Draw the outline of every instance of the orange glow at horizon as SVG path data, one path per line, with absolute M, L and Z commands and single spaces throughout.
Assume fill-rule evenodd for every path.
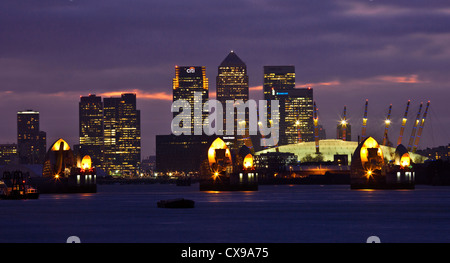
M 313 88 L 317 86 L 334 86 L 341 85 L 341 82 L 336 80 L 336 81 L 325 82 L 309 83 L 302 84 L 296 85 L 296 88 Z
M 380 76 L 379 79 L 384 81 L 396 83 L 407 83 L 411 84 L 416 83 L 420 83 L 423 81 L 420 81 L 417 74 L 410 74 L 412 75 L 400 76 Z
M 120 96 L 125 93 L 135 93 L 137 98 L 139 99 L 158 100 L 163 100 L 172 101 L 173 99 L 172 94 L 170 94 L 163 92 L 157 92 L 153 93 L 144 91 L 138 89 L 134 89 L 132 90 L 116 91 L 100 93 L 98 96 L 107 97 L 116 97 Z

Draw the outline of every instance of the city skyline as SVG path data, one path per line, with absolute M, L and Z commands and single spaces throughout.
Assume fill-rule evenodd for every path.
M 247 65 L 250 99 L 263 99 L 263 65 L 295 65 L 297 88 L 312 87 L 319 111 L 319 122 L 332 137 L 344 105 L 347 105 L 349 121 L 352 125 L 353 139 L 359 134 L 365 99 L 370 101 L 367 132 L 382 136 L 386 107 L 392 103 L 393 126 L 389 133 L 396 139 L 406 101 L 411 100 L 411 112 L 416 112 L 419 104 L 431 100 L 430 113 L 419 147 L 448 145 L 448 132 L 442 132 L 450 129 L 450 117 L 446 116 L 449 78 L 446 71 L 450 64 L 448 41 L 450 29 L 442 26 L 450 22 L 450 10 L 444 1 L 429 3 L 402 1 L 391 3 L 380 1 L 347 1 L 343 4 L 325 0 L 318 3 L 302 1 L 282 1 L 275 7 L 268 2 L 243 1 L 238 9 L 236 2 L 214 3 L 199 1 L 148 4 L 144 2 L 98 1 L 91 3 L 76 1 L 53 3 L 48 1 L 42 3 L 5 1 L 0 4 L 5 13 L 0 19 L 0 24 L 12 26 L 1 28 L 4 41 L 0 61 L 0 109 L 4 123 L 0 128 L 1 144 L 16 142 L 15 118 L 18 111 L 30 108 L 40 112 L 41 129 L 46 131 L 49 143 L 62 136 L 72 145 L 78 143 L 78 98 L 91 93 L 104 97 L 118 96 L 122 93 L 135 92 L 142 115 L 142 157 L 155 153 L 155 134 L 170 134 L 173 67 L 177 65 L 204 65 L 209 79 L 215 79 L 215 69 L 230 50 L 235 50 Z M 210 98 L 215 98 L 215 85 L 210 84 Z M 409 136 L 410 127 L 407 122 L 405 136 Z

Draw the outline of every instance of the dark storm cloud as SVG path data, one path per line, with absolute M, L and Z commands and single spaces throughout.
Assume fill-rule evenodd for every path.
M 298 86 L 311 84 L 315 89 L 315 97 L 322 106 L 321 114 L 328 120 L 329 135 L 334 135 L 334 117 L 346 103 L 357 112 L 366 97 L 376 100 L 380 107 L 388 102 L 386 96 L 400 101 L 409 99 L 420 100 L 429 99 L 442 100 L 442 91 L 447 95 L 449 78 L 446 71 L 450 66 L 450 7 L 447 1 L 375 0 L 371 1 L 351 0 L 342 1 L 322 0 L 281 1 L 255 0 L 206 1 L 202 0 L 183 1 L 115 0 L 5 0 L 0 2 L 0 109 L 10 110 L 5 118 L 12 127 L 16 124 L 14 111 L 23 109 L 27 103 L 51 115 L 50 108 L 70 105 L 71 109 L 76 109 L 79 96 L 90 93 L 113 94 L 122 91 L 137 91 L 140 96 L 139 106 L 143 111 L 145 139 L 161 132 L 167 133 L 170 122 L 148 116 L 171 116 L 166 112 L 169 108 L 174 65 L 206 65 L 211 91 L 215 91 L 215 78 L 217 66 L 232 48 L 247 63 L 251 86 L 262 86 L 262 65 L 287 64 L 296 66 Z M 58 130 L 76 139 L 78 116 L 68 116 L 73 132 Z M 14 139 L 15 133 L 1 126 L 0 137 Z M 57 119 L 48 116 L 47 129 L 58 129 L 49 121 Z M 261 99 L 260 89 L 254 88 L 251 94 Z M 62 103 L 55 104 L 45 102 L 57 99 Z M 33 102 L 32 97 L 41 99 L 42 103 Z
M 10 57 L 40 60 L 39 67 L 55 70 L 62 68 L 80 73 L 91 70 L 102 70 L 106 68 L 131 68 L 141 67 L 153 69 L 155 78 L 162 67 L 170 67 L 180 62 L 217 65 L 222 58 L 217 52 L 236 48 L 248 63 L 297 58 L 294 64 L 316 61 L 334 68 L 343 68 L 336 64 L 345 61 L 349 65 L 334 74 L 350 79 L 355 75 L 346 71 L 355 68 L 361 69 L 361 58 L 372 59 L 392 59 L 392 57 L 380 56 L 379 52 L 394 48 L 409 55 L 411 50 L 419 50 L 428 40 L 418 38 L 412 41 L 407 37 L 413 34 L 436 34 L 448 32 L 449 15 L 445 13 L 439 14 L 440 6 L 432 8 L 427 4 L 408 1 L 379 2 L 371 1 L 332 1 L 126 1 L 49 1 L 37 2 L 27 1 L 2 8 L 11 11 L 1 18 L 1 24 L 6 25 L 1 34 L 9 36 L 4 40 L 5 57 Z M 310 70 L 305 73 L 315 79 L 322 78 L 324 74 L 315 74 Z M 429 52 L 440 53 L 439 47 L 431 46 Z M 373 69 L 369 68 L 370 72 L 362 72 L 362 74 L 373 74 Z M 245 59 L 247 53 L 253 58 Z M 405 56 L 401 52 L 396 56 Z

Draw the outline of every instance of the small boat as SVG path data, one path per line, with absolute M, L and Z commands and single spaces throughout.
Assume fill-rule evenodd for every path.
M 158 202 L 157 203 L 157 207 L 160 208 L 194 208 L 194 206 L 195 202 L 192 200 L 182 198 L 178 198 L 178 199 L 165 200 L 161 200 Z
M 37 199 L 39 198 L 39 194 L 38 190 L 29 185 L 25 185 L 9 187 L 5 183 L 5 182 L 0 180 L 0 199 L 11 200 L 32 199 Z
M 0 181 L 0 199 L 20 200 L 23 199 L 39 199 L 39 193 L 37 189 L 33 187 L 28 183 L 29 175 L 28 173 L 24 174 L 20 171 L 16 171 L 12 173 L 8 171 L 5 171 L 1 180 Z

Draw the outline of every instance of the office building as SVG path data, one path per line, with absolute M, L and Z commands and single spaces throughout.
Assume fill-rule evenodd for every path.
M 218 67 L 218 74 L 216 78 L 216 85 L 217 99 L 222 105 L 224 113 L 226 110 L 226 101 L 233 101 L 242 100 L 244 103 L 248 101 L 249 97 L 249 78 L 247 74 L 247 69 L 246 65 L 237 55 L 234 51 L 231 51 Z M 252 152 L 254 151 L 250 136 L 249 135 L 249 115 L 248 110 L 244 111 L 239 111 L 235 107 L 234 116 L 234 129 L 227 128 L 226 124 L 227 120 L 226 115 L 223 116 L 223 139 L 230 149 L 231 151 L 235 151 L 245 144 Z M 237 131 L 239 127 L 244 129 L 244 135 L 238 135 Z M 245 115 L 245 120 L 238 121 L 238 115 Z M 226 130 L 227 130 L 233 134 L 226 133 Z
M 263 89 L 265 98 L 270 98 L 273 94 L 273 90 L 278 91 L 287 90 L 291 90 L 295 88 L 295 66 L 264 66 L 264 78 Z
M 175 77 L 173 80 L 173 101 L 182 100 L 188 101 L 190 106 L 190 112 L 173 112 L 173 117 L 181 114 L 188 119 L 190 119 L 191 134 L 194 135 L 196 130 L 203 132 L 202 125 L 208 117 L 208 112 L 203 112 L 202 110 L 204 103 L 208 102 L 209 90 L 208 92 L 209 87 L 208 78 L 206 78 L 206 68 L 203 66 L 199 67 L 189 66 L 175 66 Z M 195 101 L 194 93 L 198 91 L 201 95 L 200 100 Z M 197 111 L 199 114 L 193 114 Z M 181 125 L 185 125 L 182 122 Z M 202 134 L 195 134 L 200 135 Z
M 207 159 L 207 153 L 212 141 L 217 138 L 214 136 L 196 136 L 182 135 L 178 136 L 172 135 L 156 135 L 156 171 L 159 173 L 169 173 L 182 172 L 187 173 L 200 171 L 201 163 Z
M 135 176 L 139 174 L 141 155 L 141 140 L 140 117 L 140 111 L 136 109 L 136 94 L 121 94 L 121 97 L 104 98 L 103 105 L 104 118 L 103 120 L 104 138 L 103 167 L 107 174 L 114 176 Z
M 285 138 L 283 143 L 290 144 L 294 143 L 314 141 L 313 109 L 313 90 L 309 87 L 304 89 L 295 89 L 282 92 L 277 92 L 277 98 L 284 102 L 284 118 L 282 114 L 280 114 L 280 118 L 285 119 L 282 121 L 284 126 L 280 126 L 280 133 L 283 129 Z
M 279 104 L 279 145 L 285 145 L 294 143 L 314 141 L 313 113 L 313 91 L 311 88 L 299 89 L 295 89 L 295 70 L 294 66 L 264 66 L 264 81 L 263 88 L 265 100 L 278 100 Z M 268 103 L 268 119 L 271 120 L 271 114 L 270 103 Z
M 224 112 L 226 108 L 226 101 L 229 100 L 233 101 L 240 100 L 244 102 L 248 101 L 249 97 L 249 78 L 247 74 L 247 68 L 245 63 L 237 56 L 235 52 L 231 51 L 218 67 L 218 74 L 216 80 L 216 84 L 217 100 L 222 104 Z M 235 110 L 234 119 L 234 135 L 236 135 L 237 125 L 244 125 L 237 122 L 237 116 L 238 112 Z M 223 118 L 223 129 L 226 130 L 226 115 Z M 248 124 L 248 113 L 245 119 L 247 126 Z
M 13 164 L 18 158 L 17 144 L 0 144 L 0 165 L 4 165 Z
M 91 156 L 92 163 L 95 167 L 101 165 L 103 158 L 103 154 L 102 150 L 104 141 L 103 134 L 103 103 L 101 97 L 91 94 L 88 96 L 81 96 L 79 104 L 79 147 L 78 151 L 82 156 L 87 155 Z
M 441 146 L 419 150 L 416 152 L 419 154 L 427 157 L 431 160 L 437 160 L 450 161 L 450 144 L 446 145 L 448 146 Z
M 21 111 L 17 113 L 17 143 L 19 158 L 19 162 L 22 164 L 42 164 L 44 160 L 46 152 L 46 132 L 40 131 L 39 122 L 39 112 L 31 110 L 27 110 L 25 111 Z

